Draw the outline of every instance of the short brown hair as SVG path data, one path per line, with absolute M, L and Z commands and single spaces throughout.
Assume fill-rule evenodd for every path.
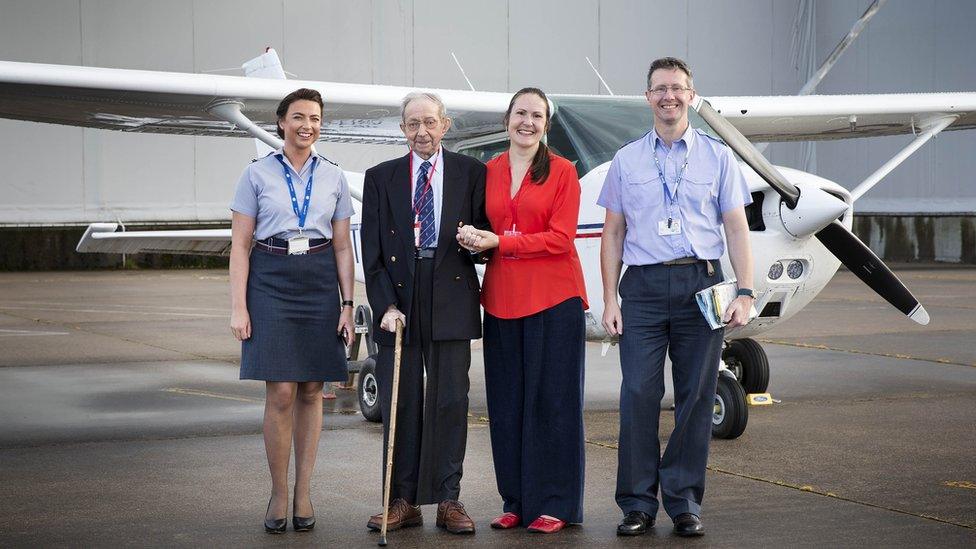
M 286 96 L 279 104 L 276 111 L 278 121 L 282 120 L 287 114 L 289 108 L 292 103 L 298 100 L 308 100 L 317 103 L 320 107 L 320 112 L 325 107 L 320 93 L 314 89 L 304 88 L 299 88 Z M 276 132 L 279 137 L 284 139 L 284 133 L 280 126 L 276 124 Z
M 663 57 L 653 61 L 651 64 L 647 74 L 647 88 L 650 89 L 651 85 L 651 77 L 654 71 L 659 69 L 680 70 L 686 74 L 688 78 L 688 86 L 693 88 L 692 73 L 690 68 L 687 63 L 680 59 L 675 57 Z

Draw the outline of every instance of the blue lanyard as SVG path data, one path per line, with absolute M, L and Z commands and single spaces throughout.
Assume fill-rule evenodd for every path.
M 281 156 L 275 154 L 275 157 L 283 167 L 285 177 L 291 198 L 293 210 L 299 220 L 299 233 L 303 230 L 308 212 L 313 181 L 314 170 L 317 162 L 317 157 L 313 157 L 309 175 L 305 190 L 304 201 L 301 210 L 299 210 L 296 194 L 289 168 Z
M 684 162 L 682 166 L 679 170 L 675 180 L 675 194 L 672 196 L 666 181 L 664 172 L 657 156 L 656 145 L 653 154 L 654 160 L 661 180 L 664 187 L 665 196 L 672 206 L 675 205 L 678 189 L 688 164 L 688 157 L 691 150 L 686 147 L 686 154 Z

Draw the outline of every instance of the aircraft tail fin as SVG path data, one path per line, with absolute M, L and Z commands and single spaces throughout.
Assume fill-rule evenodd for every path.
M 286 80 L 287 77 L 284 71 L 279 57 L 275 49 L 269 46 L 264 53 L 242 64 L 242 68 L 246 77 Z M 275 150 L 258 139 L 254 139 L 258 159 Z

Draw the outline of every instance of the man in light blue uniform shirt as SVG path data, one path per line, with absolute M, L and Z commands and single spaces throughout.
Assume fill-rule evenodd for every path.
M 601 262 L 605 307 L 603 324 L 610 335 L 619 335 L 622 376 L 616 502 L 625 515 L 617 530 L 618 535 L 639 535 L 652 528 L 659 505 L 657 491 L 678 535 L 695 536 L 704 534 L 700 518 L 715 392 L 724 331 L 711 329 L 697 306 L 694 293 L 723 280 L 718 260 L 724 252 L 723 223 L 729 247 L 729 255 L 739 286 L 739 297 L 728 307 L 726 319 L 732 327 L 746 324 L 754 300 L 749 230 L 744 208 L 752 200 L 734 154 L 725 144 L 689 126 L 688 108 L 695 95 L 690 68 L 680 59 L 668 57 L 651 62 L 645 96 L 654 113 L 654 127 L 647 135 L 620 148 L 613 160 L 597 203 L 607 209 L 601 245 Z M 671 357 L 675 392 L 675 426 L 662 457 L 658 435 L 660 402 L 664 394 L 664 354 Z M 629 266 L 621 280 L 621 264 Z M 618 282 L 622 303 L 617 305 Z

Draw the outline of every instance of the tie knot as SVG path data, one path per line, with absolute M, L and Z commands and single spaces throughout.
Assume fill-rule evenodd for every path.
M 430 169 L 432 165 L 429 161 L 424 161 L 421 165 L 420 170 L 425 173 Z

